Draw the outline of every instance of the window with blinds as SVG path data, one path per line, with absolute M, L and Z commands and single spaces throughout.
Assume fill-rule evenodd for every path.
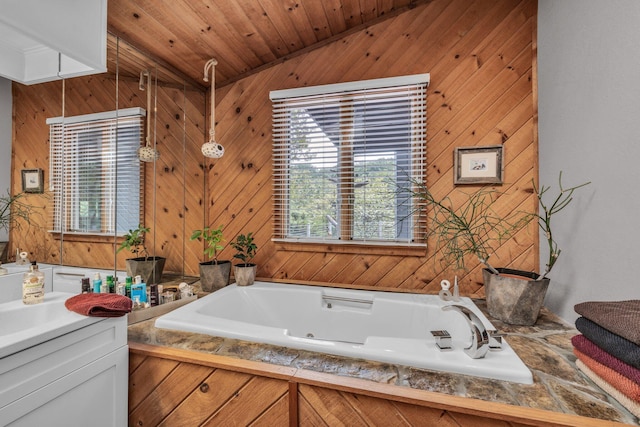
M 430 74 L 408 76 L 270 92 L 273 103 L 273 137 L 275 225 L 275 239 L 309 242 L 318 241 L 342 241 L 370 243 L 424 243 L 425 220 L 412 196 L 412 182 L 424 180 L 426 144 L 426 91 Z
M 137 157 L 137 151 L 143 142 L 145 110 L 137 108 L 80 116 L 51 118 L 46 121 L 50 128 L 50 185 L 54 206 L 51 211 L 49 228 L 52 232 L 97 235 L 123 235 L 130 229 L 135 229 L 141 221 L 143 197 L 143 169 Z

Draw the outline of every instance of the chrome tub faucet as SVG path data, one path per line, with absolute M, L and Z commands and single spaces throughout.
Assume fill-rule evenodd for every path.
M 468 323 L 471 331 L 471 345 L 463 350 L 467 355 L 474 359 L 483 358 L 490 348 L 490 337 L 489 333 L 480 319 L 475 313 L 465 306 L 456 304 L 453 304 L 442 307 L 442 311 L 454 311 L 460 313 Z

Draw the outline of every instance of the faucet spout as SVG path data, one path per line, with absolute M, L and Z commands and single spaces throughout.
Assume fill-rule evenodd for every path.
M 468 323 L 471 331 L 471 342 L 470 346 L 465 348 L 463 351 L 473 359 L 483 358 L 489 349 L 489 335 L 484 325 L 478 316 L 468 308 L 462 305 L 453 304 L 442 307 L 442 311 L 454 311 L 460 313 Z

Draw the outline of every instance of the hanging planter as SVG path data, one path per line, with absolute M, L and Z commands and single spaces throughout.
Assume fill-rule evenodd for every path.
M 217 65 L 217 61 L 213 58 L 205 64 L 204 71 L 204 76 L 203 80 L 208 83 L 209 79 L 209 70 L 211 70 L 211 85 L 210 90 L 211 94 L 210 107 L 211 111 L 210 118 L 209 141 L 203 144 L 201 148 L 202 153 L 205 157 L 212 158 L 221 158 L 224 154 L 224 147 L 215 141 L 215 65 Z
M 151 76 L 149 70 L 144 70 L 140 72 L 139 89 L 141 90 L 145 90 L 145 77 L 147 78 L 146 91 L 147 89 L 146 132 L 146 143 L 144 147 L 140 147 L 137 152 L 138 159 L 143 162 L 154 162 L 158 160 L 160 156 L 158 150 L 151 146 L 150 140 L 151 131 L 150 126 L 151 120 Z

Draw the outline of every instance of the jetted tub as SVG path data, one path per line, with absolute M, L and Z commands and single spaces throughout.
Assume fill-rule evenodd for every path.
M 495 328 L 469 298 L 463 298 L 458 302 L 444 301 L 435 295 L 381 292 L 262 282 L 256 282 L 253 286 L 239 287 L 233 284 L 160 317 L 154 322 L 157 327 L 238 339 L 318 352 L 475 376 L 531 384 L 533 375 L 503 338 L 501 351 L 489 351 L 484 358 L 473 359 L 463 351 L 471 343 L 471 328 L 462 313 L 441 310 L 445 305 L 458 304 L 467 307 L 476 314 L 488 330 Z M 451 334 L 452 351 L 440 351 L 430 331 L 446 330 Z

